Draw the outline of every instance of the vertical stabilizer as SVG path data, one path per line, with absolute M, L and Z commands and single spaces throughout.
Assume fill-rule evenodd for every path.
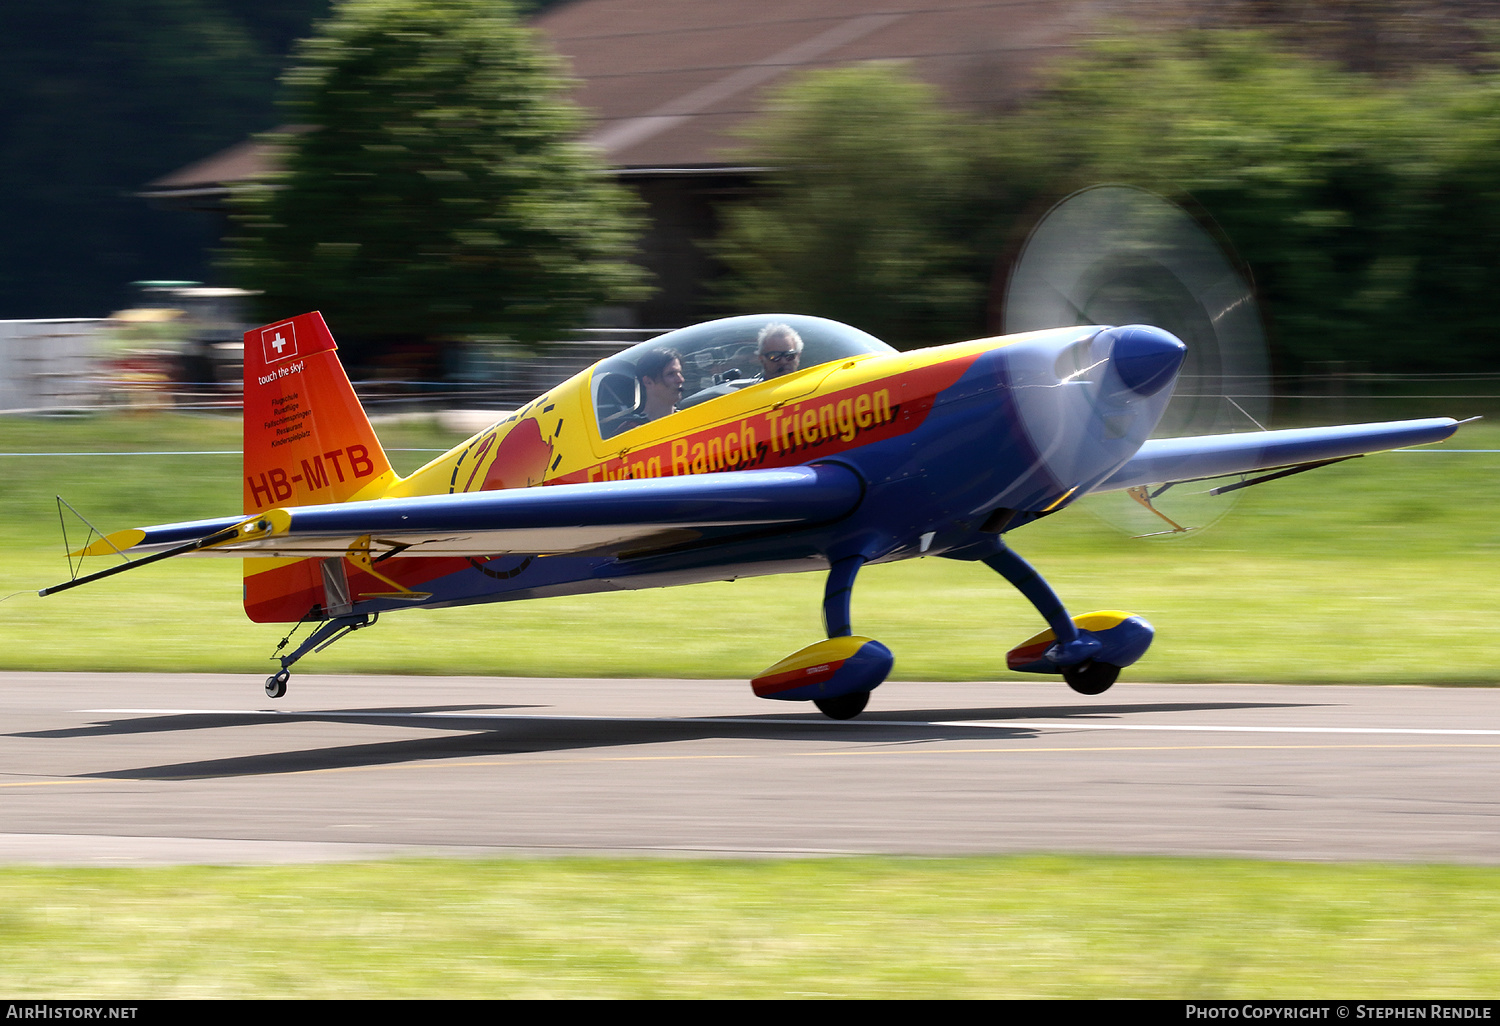
M 397 479 L 338 359 L 334 341 L 320 313 L 312 312 L 246 332 L 244 339 L 244 511 L 250 515 L 275 507 L 332 503 L 381 497 Z M 327 611 L 333 604 L 325 578 L 343 562 L 302 559 L 245 559 L 245 610 L 252 621 L 279 622 L 299 620 L 317 605 Z
M 320 313 L 312 312 L 245 333 L 244 345 L 244 511 L 250 515 L 270 508 L 341 502 L 357 498 L 373 498 L 383 494 L 396 477 L 336 355 L 336 345 Z

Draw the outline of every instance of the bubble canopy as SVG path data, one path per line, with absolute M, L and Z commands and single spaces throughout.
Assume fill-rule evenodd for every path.
M 895 353 L 895 349 L 870 334 L 840 322 L 812 316 L 788 314 L 758 314 L 719 319 L 672 331 L 634 346 L 595 365 L 592 376 L 591 397 L 601 436 L 607 438 L 645 422 L 642 411 L 644 392 L 641 382 L 642 367 L 651 368 L 651 354 L 670 349 L 678 355 L 684 380 L 678 410 L 698 405 L 762 381 L 758 338 L 769 326 L 788 326 L 803 343 L 797 371 L 856 356 Z

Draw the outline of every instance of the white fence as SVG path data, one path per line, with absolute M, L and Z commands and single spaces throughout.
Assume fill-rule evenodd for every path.
M 34 410 L 39 411 L 94 406 L 100 401 L 99 360 L 102 348 L 100 334 L 105 321 L 97 319 L 59 319 L 55 320 L 0 320 L 0 411 Z
M 141 348 L 121 348 L 118 322 L 107 319 L 0 320 L 0 414 L 115 408 L 226 408 L 239 406 L 237 352 L 234 366 L 226 365 L 217 385 L 181 381 L 181 342 L 157 343 Z M 377 407 L 389 404 L 405 409 L 415 406 L 510 408 L 526 402 L 595 362 L 667 329 L 580 329 L 570 338 L 530 347 L 477 343 L 465 349 L 452 378 L 440 381 L 375 380 L 354 382 L 362 398 Z

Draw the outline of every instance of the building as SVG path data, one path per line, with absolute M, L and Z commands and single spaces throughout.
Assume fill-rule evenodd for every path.
M 739 156 L 737 130 L 763 110 L 772 91 L 797 73 L 862 61 L 904 61 L 914 74 L 936 86 L 956 107 L 973 111 L 1005 108 L 1022 96 L 1043 63 L 1121 10 L 1119 3 L 1060 0 L 765 0 L 752 4 L 724 0 L 578 0 L 551 6 L 533 24 L 563 57 L 578 83 L 575 97 L 596 119 L 588 141 L 599 149 L 621 181 L 635 189 L 647 204 L 650 228 L 642 244 L 642 262 L 656 275 L 659 291 L 622 318 L 634 326 L 675 327 L 719 312 L 713 297 L 714 262 L 702 244 L 715 235 L 722 205 L 752 194 L 762 171 Z M 267 171 L 268 147 L 252 139 L 148 184 L 141 196 L 178 209 L 220 210 L 234 186 Z

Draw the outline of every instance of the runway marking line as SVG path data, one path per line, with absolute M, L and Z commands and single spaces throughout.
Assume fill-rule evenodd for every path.
M 1293 745 L 1220 745 L 1124 746 L 1022 748 L 970 748 L 960 749 L 864 748 L 852 750 L 735 755 L 598 756 L 568 759 L 497 759 L 456 762 L 444 760 L 432 760 L 422 764 L 458 767 L 476 767 L 614 762 L 688 761 L 730 759 L 758 759 L 792 757 L 834 757 L 899 755 L 932 756 L 963 754 L 1007 754 L 1086 753 L 1154 751 L 1263 750 L 1304 751 L 1358 749 L 1500 748 L 1500 743 L 1489 744 Z M 297 771 L 310 773 L 388 768 L 388 766 L 359 766 Z M 520 757 L 529 753 L 515 753 Z
M 1472 735 L 1489 736 L 1500 735 L 1500 729 L 1347 727 L 1188 725 L 1166 724 L 1112 724 L 1081 722 L 1050 723 L 1022 720 L 1001 720 L 997 721 L 932 721 L 934 726 L 1005 727 L 1027 726 L 1039 729 L 1052 729 L 1172 731 L 1282 733 L 1381 734 L 1412 735 Z
M 264 710 L 108 708 L 78 710 L 90 714 L 161 716 L 206 715 L 257 717 L 293 720 L 422 720 L 445 719 L 511 721 L 563 721 L 775 726 L 812 725 L 832 729 L 851 730 L 850 741 L 858 741 L 858 728 L 898 726 L 1048 730 L 1058 732 L 1085 730 L 1236 732 L 1300 734 L 1447 736 L 1500 736 L 1500 729 L 1193 725 L 1031 721 L 1027 720 L 926 721 L 869 720 L 845 723 L 818 719 L 769 719 L 744 717 L 629 717 L 478 713 L 402 713 Z M 886 743 L 851 749 L 790 753 L 641 755 L 527 759 L 524 751 L 503 759 L 463 760 L 426 759 L 411 763 L 386 763 L 281 771 L 274 775 L 366 771 L 417 766 L 440 766 L 456 768 L 593 763 L 741 759 L 899 755 L 1017 754 L 1232 750 L 1294 750 L 1466 748 L 1498 748 L 1500 744 L 1363 744 L 1125 745 L 1074 747 L 1015 747 L 995 748 L 910 747 L 914 742 L 901 742 L 899 749 Z M 106 779 L 127 781 L 132 778 L 92 776 L 35 781 L 0 782 L 0 788 L 96 784 Z M 150 779 L 163 781 L 214 779 L 210 773 Z M 943 739 L 922 739 L 923 744 L 942 745 Z
M 1106 753 L 1251 750 L 1278 751 L 1453 749 L 1500 749 L 1500 743 L 1420 744 L 1318 744 L 1111 746 L 1024 748 L 940 748 L 928 749 L 871 747 L 848 750 L 734 755 L 716 754 L 696 754 L 643 756 L 605 756 L 527 759 L 528 752 L 513 753 L 511 758 L 458 761 L 435 759 L 350 766 L 338 766 L 248 774 L 217 775 L 209 774 L 143 778 L 94 776 L 36 781 L 0 782 L 0 788 L 70 785 L 97 785 L 102 782 L 139 783 L 174 782 L 262 776 L 277 776 L 429 768 L 484 768 L 631 762 L 728 760 L 797 757 L 841 757 L 906 755 L 917 756 L 944 756 L 962 754 L 993 754 L 1022 755 L 1060 753 Z
M 1431 736 L 1500 736 L 1500 729 L 1458 728 L 1344 727 L 1103 723 L 1084 721 L 1051 722 L 1026 720 L 923 721 L 869 720 L 836 722 L 825 719 L 770 719 L 747 717 L 626 717 L 567 715 L 433 712 L 402 713 L 315 711 L 109 708 L 78 710 L 86 714 L 137 715 L 216 715 L 296 719 L 403 720 L 447 719 L 513 721 L 538 721 L 754 725 L 758 726 L 809 725 L 848 730 L 879 727 L 1026 728 L 1040 730 L 1099 730 L 1282 733 L 1373 734 Z

